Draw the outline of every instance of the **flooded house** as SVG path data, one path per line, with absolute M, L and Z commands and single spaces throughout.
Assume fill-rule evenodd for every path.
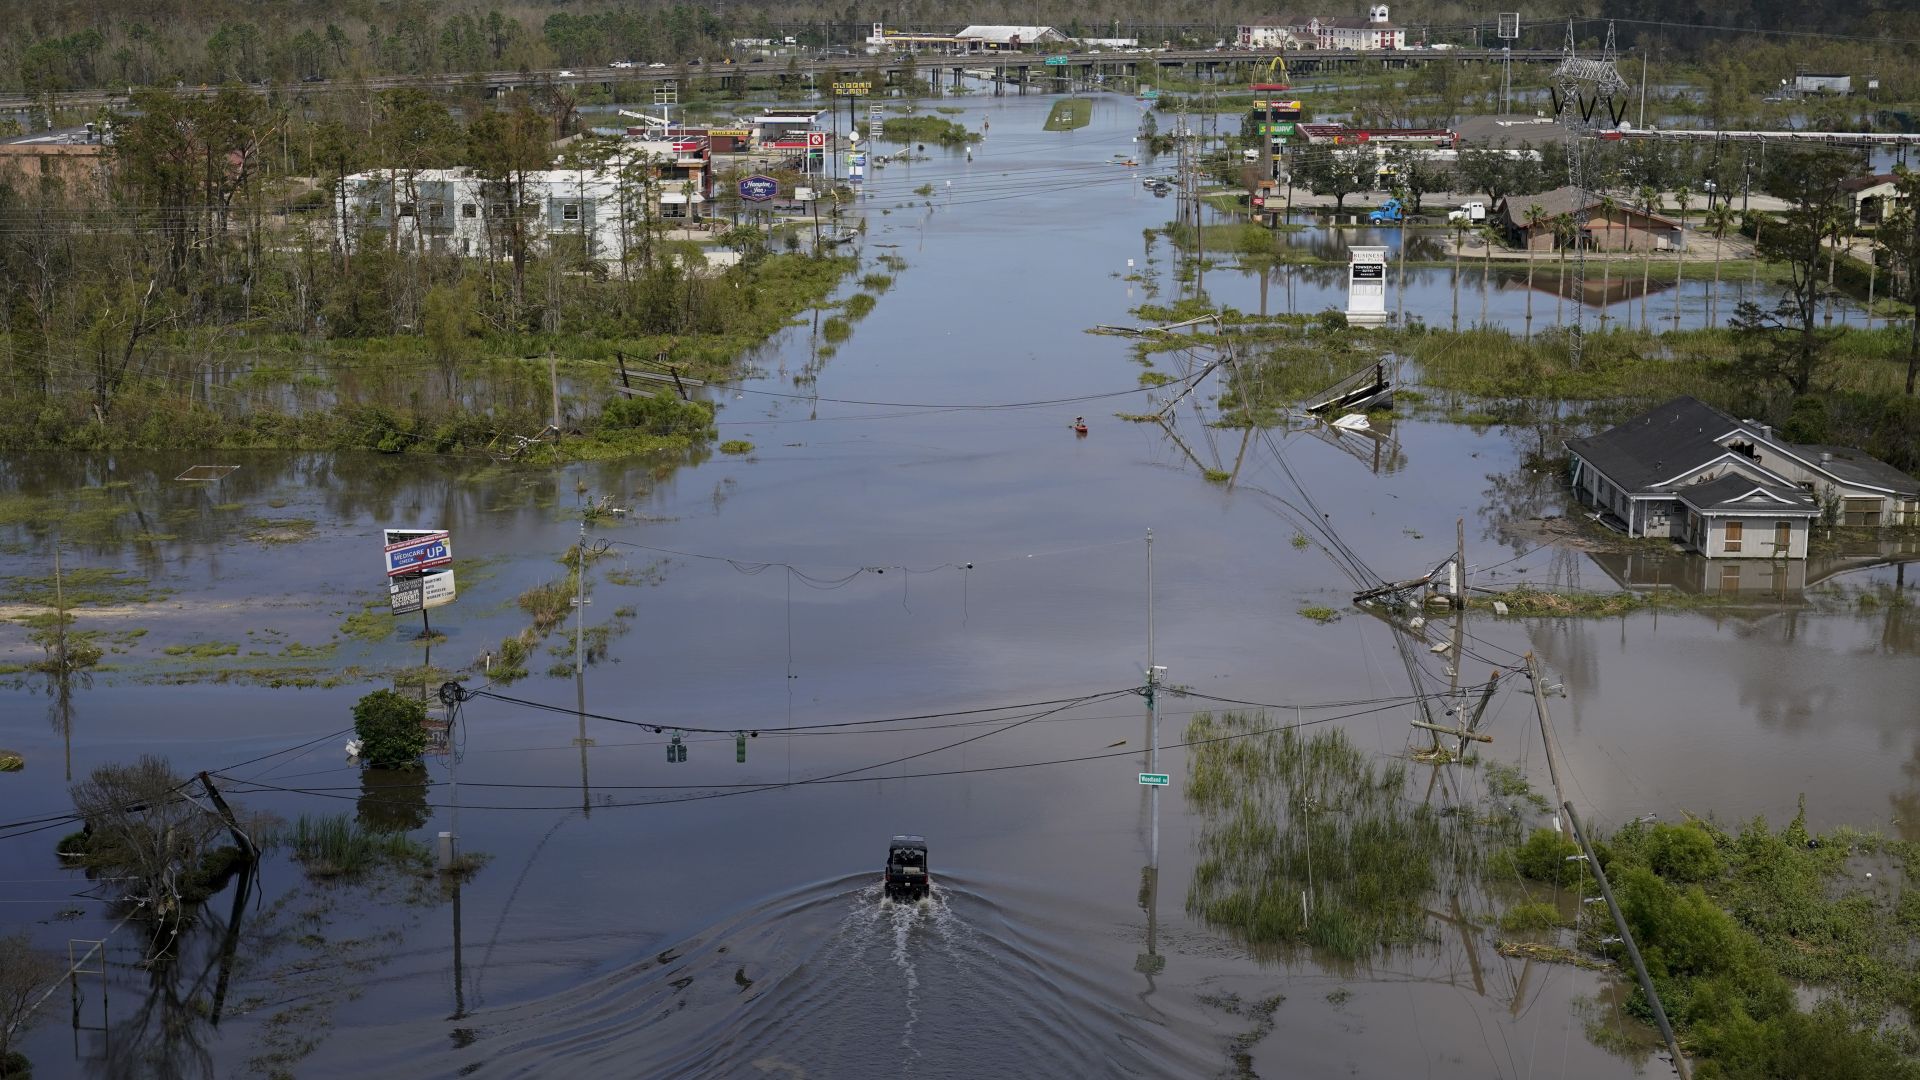
M 1862 452 L 1846 447 L 1796 444 L 1778 435 L 1768 424 L 1734 418 L 1692 397 L 1678 397 L 1591 438 L 1568 441 L 1574 493 L 1603 521 L 1634 537 L 1670 538 L 1709 558 L 1805 559 L 1810 527 L 1825 514 L 1836 524 L 1870 527 L 1920 522 L 1920 481 Z

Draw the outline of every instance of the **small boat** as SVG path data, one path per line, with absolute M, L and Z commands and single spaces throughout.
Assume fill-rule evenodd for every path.
M 883 874 L 883 893 L 886 899 L 918 900 L 928 897 L 931 888 L 926 842 L 923 836 L 902 834 L 891 837 L 887 860 Z
M 1072 429 L 1077 436 L 1083 437 L 1088 434 L 1088 427 L 1083 417 L 1077 417 L 1072 425 Z

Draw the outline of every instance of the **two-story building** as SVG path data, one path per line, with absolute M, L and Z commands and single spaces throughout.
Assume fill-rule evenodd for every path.
M 1779 436 L 1766 424 L 1734 418 L 1691 397 L 1679 397 L 1592 438 L 1567 441 L 1575 496 L 1631 536 L 1669 538 L 1710 557 L 1806 558 L 1809 527 L 1826 512 L 1843 525 L 1870 526 L 1920 523 L 1920 481 L 1860 451 L 1844 447 L 1796 444 Z
M 1320 49 L 1337 50 L 1392 50 L 1405 48 L 1405 30 L 1391 23 L 1388 4 L 1371 5 L 1366 16 L 1341 17 L 1319 21 L 1317 45 Z
M 515 175 L 511 181 L 487 179 L 465 168 L 416 170 L 374 170 L 345 177 L 344 220 L 337 223 L 340 241 L 351 245 L 370 232 L 385 235 L 392 244 L 473 258 L 498 251 L 514 217 L 539 250 L 574 247 L 587 257 L 609 262 L 620 262 L 647 222 L 696 222 L 713 196 L 709 150 L 705 139 L 685 138 L 628 143 L 620 159 L 603 168 L 534 170 Z
M 1317 44 L 1320 20 L 1318 18 L 1293 15 L 1259 17 L 1238 25 L 1235 39 L 1238 46 L 1245 49 L 1294 49 Z

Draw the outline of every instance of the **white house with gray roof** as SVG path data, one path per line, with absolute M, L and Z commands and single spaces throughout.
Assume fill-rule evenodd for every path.
M 1575 495 L 1631 536 L 1671 538 L 1711 557 L 1805 558 L 1809 527 L 1827 510 L 1842 525 L 1869 526 L 1920 523 L 1920 481 L 1859 451 L 1844 447 L 1796 444 L 1778 436 L 1769 425 L 1734 418 L 1691 397 L 1679 397 L 1592 438 L 1567 441 Z

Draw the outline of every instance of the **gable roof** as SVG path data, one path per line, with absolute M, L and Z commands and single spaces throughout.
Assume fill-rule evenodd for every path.
M 1864 487 L 1886 489 L 1905 496 L 1920 496 L 1920 480 L 1891 465 L 1854 448 L 1835 445 L 1807 444 L 1791 444 L 1789 448 L 1810 464 L 1844 482 Z
M 1730 416 L 1690 396 L 1682 396 L 1648 411 L 1598 435 L 1566 442 L 1567 448 L 1628 492 L 1651 488 L 1725 455 L 1729 451 L 1715 440 L 1742 426 Z
M 1742 475 L 1730 474 L 1711 481 L 1679 488 L 1675 493 L 1678 499 L 1701 513 L 1751 512 L 1779 516 L 1816 516 L 1819 511 L 1811 496 L 1797 489 L 1757 483 Z

